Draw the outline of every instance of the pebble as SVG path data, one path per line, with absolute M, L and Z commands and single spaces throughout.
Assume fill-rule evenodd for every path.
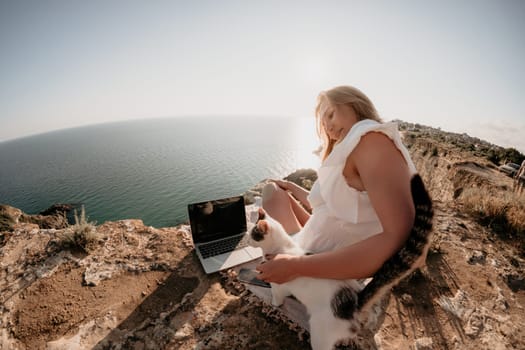
M 494 304 L 494 306 L 504 311 L 508 309 L 509 305 L 506 299 L 502 293 L 501 290 L 498 290 L 498 294 Z
M 184 323 L 183 326 L 178 329 L 174 335 L 174 338 L 179 340 L 183 339 L 188 338 L 193 335 L 194 331 L 193 327 L 189 324 L 188 323 Z
M 406 293 L 401 296 L 401 301 L 404 305 L 409 306 L 415 305 L 412 297 L 410 294 L 406 294 Z
M 472 265 L 475 264 L 479 264 L 484 265 L 486 261 L 486 252 L 482 251 L 474 250 L 469 256 L 467 262 Z
M 423 337 L 415 340 L 415 349 L 418 350 L 432 350 L 433 348 L 433 342 L 432 338 L 428 337 Z

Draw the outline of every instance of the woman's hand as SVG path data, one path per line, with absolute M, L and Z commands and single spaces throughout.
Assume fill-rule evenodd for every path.
M 273 182 L 278 185 L 281 189 L 286 190 L 284 191 L 290 190 L 290 182 L 288 181 L 282 180 L 272 179 L 269 181 Z
M 267 260 L 256 267 L 256 270 L 260 272 L 258 278 L 264 281 L 279 284 L 284 283 L 299 277 L 299 276 L 294 268 L 297 261 L 299 257 L 285 254 L 276 254 L 278 255 L 271 256 L 267 255 L 266 258 Z

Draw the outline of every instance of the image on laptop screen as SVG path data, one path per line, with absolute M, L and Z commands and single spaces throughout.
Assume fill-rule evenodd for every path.
M 196 243 L 203 243 L 230 236 L 246 232 L 247 228 L 244 199 L 242 195 L 237 197 L 215 200 L 192 204 L 188 206 L 188 210 L 193 238 Z

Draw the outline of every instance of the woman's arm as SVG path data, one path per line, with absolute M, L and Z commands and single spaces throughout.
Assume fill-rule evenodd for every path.
M 309 191 L 298 185 L 290 181 L 278 180 L 271 180 L 274 182 L 281 188 L 291 193 L 307 210 L 311 212 L 311 207 L 309 202 L 307 199 L 308 194 L 309 196 Z
M 326 252 L 308 256 L 294 257 L 286 255 L 278 255 L 273 259 L 259 266 L 260 278 L 267 281 L 282 283 L 300 276 L 340 279 L 345 279 L 370 277 L 381 267 L 383 263 L 401 247 L 406 239 L 413 224 L 415 212 L 410 189 L 410 171 L 402 155 L 389 138 L 383 134 L 374 132 L 365 135 L 351 154 L 351 162 L 355 167 L 383 227 L 383 232 L 355 244 L 330 252 Z

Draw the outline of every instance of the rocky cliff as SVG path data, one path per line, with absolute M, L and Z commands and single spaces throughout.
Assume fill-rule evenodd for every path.
M 303 349 L 309 347 L 307 334 L 283 321 L 269 306 L 261 304 L 236 281 L 232 271 L 205 276 L 194 254 L 187 225 L 168 228 L 146 227 L 139 219 L 108 222 L 95 227 L 82 227 L 92 234 L 90 242 L 67 241 L 73 230 L 64 221 L 63 211 L 50 212 L 33 218 L 12 207 L 1 206 L 0 214 L 0 349 Z M 473 187 L 488 193 L 510 190 L 512 182 L 487 161 L 462 152 L 428 137 L 408 137 L 406 141 L 418 168 L 431 191 L 436 204 L 435 233 L 426 266 L 402 282 L 384 300 L 384 314 L 374 340 L 376 348 L 385 349 L 525 349 L 525 293 L 523 252 L 515 240 L 504 239 L 475 217 L 465 212 L 461 203 L 462 193 Z M 315 179 L 315 171 L 303 171 L 290 175 L 291 180 L 307 186 Z M 245 194 L 250 198 L 261 189 L 260 183 Z

